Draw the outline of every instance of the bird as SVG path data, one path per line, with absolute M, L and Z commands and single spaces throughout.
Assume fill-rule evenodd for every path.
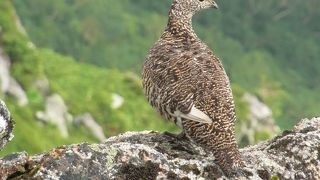
M 220 60 L 206 44 L 200 40 L 194 31 L 192 25 L 192 17 L 201 10 L 213 8 L 219 9 L 217 3 L 212 0 L 173 0 L 169 14 L 167 25 L 159 40 L 153 46 L 145 59 L 142 69 L 142 83 L 145 95 L 149 103 L 165 118 L 173 122 L 183 130 L 179 137 L 185 137 L 200 146 L 212 152 L 216 162 L 224 172 L 228 173 L 238 169 L 243 166 L 243 162 L 235 136 L 235 123 L 236 117 L 235 110 L 235 106 L 229 79 Z

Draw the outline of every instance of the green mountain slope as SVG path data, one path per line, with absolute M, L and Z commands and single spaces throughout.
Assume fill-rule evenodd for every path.
M 37 121 L 35 116 L 36 112 L 44 109 L 44 100 L 39 91 L 34 88 L 35 81 L 47 77 L 51 88 L 51 92 L 60 94 L 66 102 L 70 112 L 74 115 L 78 115 L 87 112 L 91 113 L 96 120 L 103 128 L 106 136 L 114 135 L 124 131 L 137 130 L 167 130 L 176 131 L 175 127 L 161 119 L 148 104 L 145 100 L 139 80 L 134 74 L 120 72 L 116 70 L 109 70 L 103 69 L 89 65 L 79 63 L 70 58 L 60 55 L 49 50 L 32 48 L 29 38 L 17 30 L 15 13 L 10 1 L 4 0 L 0 2 L 0 24 L 1 28 L 0 37 L 0 45 L 8 55 L 12 62 L 12 74 L 22 85 L 26 92 L 30 103 L 25 107 L 18 106 L 16 99 L 11 96 L 3 96 L 16 122 L 16 127 L 14 132 L 15 138 L 0 154 L 1 155 L 11 152 L 25 150 L 31 153 L 37 153 L 60 145 L 86 141 L 93 142 L 98 142 L 87 129 L 81 126 L 76 128 L 72 124 L 68 124 L 70 138 L 64 138 L 62 137 L 56 127 L 50 124 L 44 124 Z M 118 94 L 124 98 L 124 104 L 118 109 L 111 109 L 112 93 Z
M 265 1 L 235 0 L 233 1 L 217 1 L 221 8 L 217 11 L 209 10 L 196 16 L 194 25 L 198 35 L 209 44 L 222 59 L 232 82 L 238 84 L 245 90 L 256 94 L 268 104 L 272 109 L 279 125 L 283 128 L 288 128 L 301 118 L 319 115 L 320 99 L 320 60 L 320 25 L 318 21 L 320 17 L 320 1 L 281 1 L 273 0 Z M 51 1 L 33 0 L 20 1 L 14 0 L 14 4 L 31 38 L 38 46 L 51 48 L 64 54 L 70 55 L 82 62 L 86 62 L 109 68 L 117 68 L 123 70 L 130 70 L 139 73 L 142 62 L 150 47 L 159 37 L 165 26 L 167 12 L 170 6 L 171 1 L 161 1 L 139 0 L 132 1 L 92 0 L 72 0 L 68 1 L 60 0 Z

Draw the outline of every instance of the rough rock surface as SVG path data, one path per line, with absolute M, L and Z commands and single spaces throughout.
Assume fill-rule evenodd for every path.
M 0 174 L 2 178 L 23 179 L 31 178 L 40 179 L 128 179 L 132 180 L 137 179 L 226 179 L 223 173 L 215 163 L 212 154 L 203 150 L 187 140 L 179 140 L 173 137 L 159 133 L 146 131 L 147 132 L 131 132 L 110 138 L 102 144 L 78 144 L 60 147 L 46 153 L 34 156 L 28 156 L 25 152 L 7 156 L 0 160 Z M 229 179 L 320 179 L 320 118 L 315 118 L 310 120 L 306 119 L 301 121 L 293 130 L 284 132 L 280 135 L 268 141 L 241 150 L 246 166 L 242 169 L 240 173 L 232 175 Z
M 13 137 L 13 136 L 12 132 L 14 124 L 11 118 L 10 113 L 7 108 L 5 104 L 1 99 L 0 102 L 0 151 Z M 0 176 L 1 178 L 1 173 Z M 1 163 L 0 165 L 1 167 Z

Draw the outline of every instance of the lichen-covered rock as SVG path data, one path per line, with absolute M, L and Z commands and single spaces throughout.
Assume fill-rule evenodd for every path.
M 215 163 L 213 155 L 187 140 L 179 140 L 174 137 L 155 132 L 146 131 L 144 132 L 130 132 L 114 137 L 110 138 L 102 144 L 79 144 L 60 147 L 53 150 L 47 153 L 35 156 L 28 156 L 24 153 L 3 158 L 0 162 L 0 174 L 2 178 L 25 179 L 29 178 L 42 179 L 143 179 L 226 179 L 223 173 Z M 246 166 L 236 174 L 231 175 L 230 179 L 320 179 L 320 118 L 316 118 L 309 120 L 303 120 L 291 131 L 287 131 L 271 140 L 241 150 Z
M 10 141 L 12 140 L 13 136 L 12 132 L 14 124 L 11 118 L 10 113 L 5 104 L 1 99 L 0 102 L 0 150 Z
M 243 149 L 244 159 L 246 160 L 248 167 L 252 170 L 260 170 L 256 172 L 262 177 L 280 177 L 280 179 L 320 179 L 320 118 L 313 118 L 312 120 L 304 119 L 290 131 L 286 131 L 273 139 L 255 146 Z

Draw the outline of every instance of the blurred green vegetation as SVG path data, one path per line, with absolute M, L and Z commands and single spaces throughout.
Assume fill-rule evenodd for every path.
M 287 1 L 270 0 L 266 1 L 238 0 L 231 1 L 217 1 L 221 8 L 217 11 L 208 10 L 197 15 L 194 20 L 194 26 L 199 36 L 213 48 L 223 61 L 232 83 L 238 84 L 246 91 L 256 94 L 270 106 L 275 113 L 275 117 L 282 128 L 289 128 L 301 118 L 319 115 L 320 99 L 319 93 L 320 89 L 320 25 L 319 21 L 320 15 L 320 1 L 301 1 L 297 0 Z M 53 1 L 33 0 L 13 0 L 18 12 L 31 38 L 37 46 L 51 48 L 58 52 L 72 56 L 81 61 L 108 68 L 113 68 L 140 73 L 141 65 L 148 50 L 159 37 L 165 26 L 167 18 L 167 12 L 172 1 L 128 0 L 117 1 L 109 0 L 57 0 Z
M 31 103 L 26 107 L 18 107 L 13 97 L 4 98 L 16 120 L 15 138 L 0 155 L 15 151 L 26 150 L 31 153 L 37 153 L 59 145 L 86 141 L 98 142 L 84 127 L 75 128 L 70 123 L 69 128 L 70 138 L 65 139 L 60 136 L 57 128 L 52 125 L 37 122 L 35 112 L 43 109 L 44 99 L 33 85 L 34 81 L 47 76 L 52 91 L 61 95 L 68 106 L 71 113 L 75 115 L 90 112 L 97 121 L 102 125 L 107 136 L 115 135 L 121 132 L 132 130 L 143 130 L 178 131 L 173 125 L 162 120 L 148 104 L 142 93 L 139 76 L 142 63 L 150 47 L 158 39 L 166 24 L 170 1 L 130 0 L 117 1 L 109 0 L 56 0 L 52 1 L 34 0 L 13 0 L 14 8 L 9 0 L 0 0 L 0 44 L 12 60 L 12 74 L 23 86 Z M 240 99 L 244 92 L 250 92 L 259 96 L 273 111 L 278 125 L 284 129 L 289 128 L 302 118 L 319 115 L 320 99 L 320 54 L 320 25 L 318 21 L 320 17 L 320 1 L 280 1 L 272 0 L 266 1 L 235 0 L 218 2 L 220 11 L 208 10 L 196 16 L 194 20 L 194 26 L 201 39 L 208 43 L 222 60 L 230 77 L 233 91 L 236 99 L 237 115 L 240 121 L 246 122 L 248 109 Z M 111 108 L 111 93 L 116 93 L 125 98 L 124 106 L 116 110 Z M 15 9 L 27 31 L 28 36 L 18 32 L 15 20 Z M 256 135 L 256 139 L 265 139 L 269 136 L 263 133 Z M 33 48 L 31 40 L 38 48 Z
M 0 1 L 0 22 L 1 28 L 0 39 L 1 45 L 12 60 L 12 74 L 23 86 L 26 91 L 30 104 L 26 107 L 19 107 L 15 99 L 9 95 L 4 98 L 16 122 L 16 127 L 14 132 L 15 136 L 13 140 L 0 154 L 6 154 L 10 152 L 27 150 L 30 153 L 37 153 L 61 145 L 86 141 L 91 142 L 97 142 L 90 132 L 83 127 L 73 127 L 70 123 L 68 126 L 70 138 L 62 138 L 56 127 L 50 124 L 43 124 L 37 121 L 35 115 L 36 111 L 43 110 L 44 106 L 44 100 L 40 93 L 34 87 L 34 82 L 44 77 L 48 78 L 51 89 L 51 91 L 61 95 L 65 101 L 71 113 L 75 116 L 89 111 L 103 128 L 106 136 L 111 136 L 126 131 L 159 130 L 177 131 L 176 127 L 161 119 L 157 113 L 149 106 L 144 97 L 140 81 L 138 76 L 130 72 L 124 73 L 117 70 L 110 70 L 76 62 L 72 58 L 60 55 L 50 50 L 32 48 L 31 43 L 26 36 L 17 31 L 15 19 L 14 10 L 9 1 Z M 124 99 L 124 104 L 118 109 L 111 109 L 111 99 L 113 92 L 121 95 Z
M 144 97 L 140 81 L 138 77 L 131 73 L 120 73 L 119 71 L 115 70 L 100 69 L 91 65 L 79 64 L 72 59 L 57 54 L 51 51 L 45 50 L 40 50 L 41 57 L 47 57 L 44 62 L 45 72 L 50 82 L 51 87 L 53 91 L 61 95 L 69 107 L 72 114 L 80 114 L 86 112 L 90 112 L 93 116 L 102 126 L 107 136 L 119 134 L 117 133 L 132 130 L 137 130 L 156 129 L 163 130 L 169 128 L 165 121 L 161 120 L 157 113 L 148 105 Z M 112 101 L 111 96 L 113 93 L 117 93 L 124 98 L 124 104 L 118 109 L 112 109 L 111 107 Z M 173 126 L 169 129 L 173 130 Z

